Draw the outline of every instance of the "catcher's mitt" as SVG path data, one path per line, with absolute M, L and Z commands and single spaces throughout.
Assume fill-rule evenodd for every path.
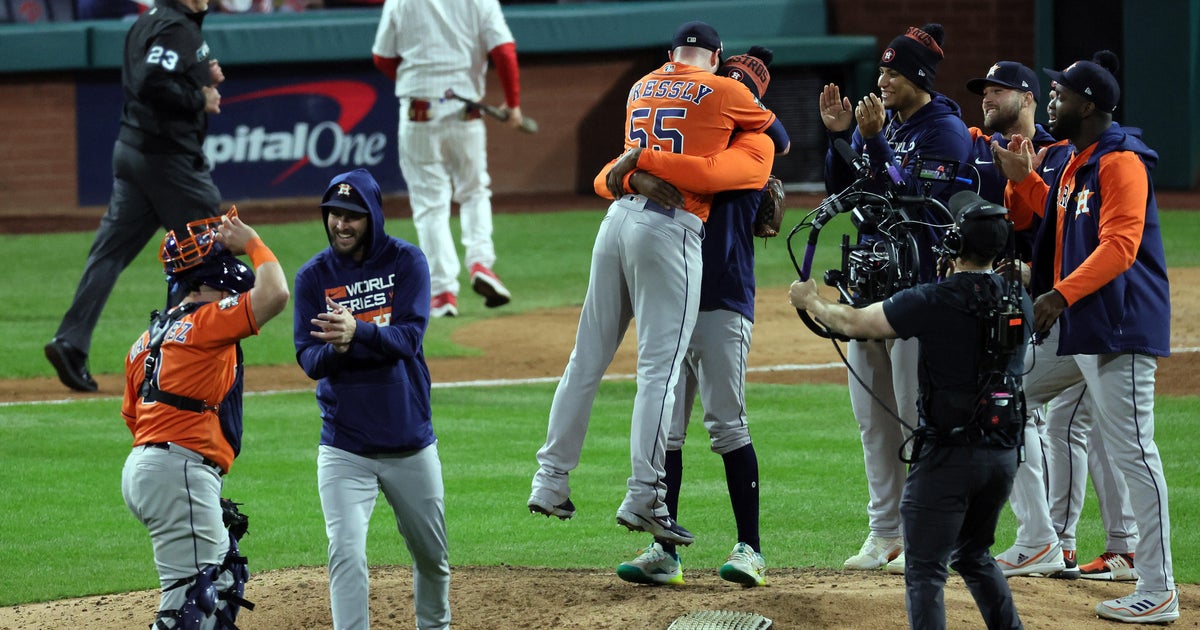
M 785 195 L 782 182 L 772 174 L 768 179 L 762 200 L 756 213 L 753 226 L 755 237 L 768 238 L 777 236 L 783 220 L 784 204 Z
M 248 516 L 241 513 L 238 509 L 240 503 L 236 503 L 226 498 L 220 498 L 220 504 L 223 512 L 222 516 L 224 525 L 228 529 L 230 536 L 236 540 L 240 540 L 248 531 Z

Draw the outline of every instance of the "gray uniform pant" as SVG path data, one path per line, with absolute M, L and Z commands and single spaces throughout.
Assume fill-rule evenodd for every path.
M 1054 352 L 1058 344 L 1049 339 L 1040 346 L 1031 346 L 1038 363 L 1032 363 L 1033 372 L 1026 377 L 1026 395 L 1031 408 L 1044 402 L 1055 394 L 1081 382 L 1085 383 L 1094 401 L 1092 409 L 1109 458 L 1108 464 L 1127 485 L 1129 503 L 1137 525 L 1139 539 L 1136 547 L 1139 591 L 1174 590 L 1173 565 L 1170 548 L 1170 524 L 1167 487 L 1159 451 L 1154 440 L 1154 377 L 1157 366 L 1157 357 L 1132 353 L 1058 356 Z M 1019 470 L 1011 499 L 1017 516 L 1032 521 L 1050 520 L 1044 492 L 1045 486 L 1040 469 L 1025 477 Z M 1019 528 L 1018 541 L 1022 540 Z
M 890 414 L 894 412 L 910 426 L 917 426 L 918 377 L 917 372 L 919 346 L 917 339 L 879 341 L 850 341 L 847 346 L 847 362 L 871 392 L 865 390 L 852 373 L 848 378 L 852 410 L 859 425 L 869 494 L 867 510 L 871 534 L 883 537 L 901 537 L 900 503 L 907 474 L 906 466 L 898 457 L 909 432 Z M 872 397 L 871 391 L 883 402 L 887 409 Z
M 444 513 L 444 488 L 436 443 L 412 453 L 366 457 L 325 445 L 319 446 L 317 464 L 318 485 L 329 545 L 329 572 L 331 609 L 335 630 L 360 630 L 369 628 L 369 582 L 366 548 L 368 525 L 380 490 L 395 514 L 396 525 L 414 562 L 413 594 L 417 629 L 424 630 L 449 628 L 451 616 L 449 599 L 450 569 Z
M 575 346 L 554 396 L 549 417 L 546 442 L 536 455 L 540 466 L 532 482 L 532 494 L 556 506 L 570 497 L 568 474 L 577 467 L 598 386 L 625 334 L 631 319 L 635 319 L 638 351 L 637 380 L 630 435 L 631 469 L 626 496 L 620 509 L 643 515 L 668 516 L 664 467 L 666 445 L 683 358 L 696 321 L 702 272 L 701 243 L 703 224 L 697 216 L 683 211 L 662 211 L 639 195 L 628 195 L 613 202 L 599 228 L 593 250 L 589 284 L 582 309 Z
M 113 154 L 113 190 L 108 208 L 95 235 L 84 270 L 73 299 L 55 334 L 85 353 L 89 352 L 93 333 L 102 311 L 120 274 L 153 237 L 162 237 L 162 228 L 184 234 L 187 222 L 219 215 L 220 194 L 202 160 L 197 164 L 197 156 L 181 154 L 145 154 L 121 142 L 115 142 Z
M 223 523 L 220 502 L 222 483 L 219 470 L 203 463 L 202 455 L 172 444 L 169 451 L 141 445 L 133 448 L 126 460 L 122 473 L 122 493 L 127 507 L 149 531 L 161 589 L 159 611 L 178 610 L 183 606 L 188 586 L 171 588 L 177 581 L 191 579 L 205 566 L 222 564 L 229 549 L 228 532 Z M 233 585 L 233 575 L 222 571 L 214 583 L 219 593 Z M 206 629 L 215 627 L 216 617 L 211 615 L 201 627 Z M 226 604 L 221 600 L 217 608 L 225 608 Z
M 1076 549 L 1075 532 L 1082 505 L 1087 475 L 1090 468 L 1107 534 L 1106 551 L 1132 552 L 1137 543 L 1138 534 L 1124 479 L 1110 461 L 1102 431 L 1095 429 L 1094 390 L 1086 384 L 1073 356 L 1057 356 L 1059 325 L 1055 324 L 1040 345 L 1030 345 L 1026 355 L 1024 387 L 1028 408 L 1034 411 L 1025 429 L 1025 462 L 1018 468 L 1010 501 L 1018 526 L 1015 544 L 1028 547 L 1039 547 L 1059 541 L 1067 551 Z
M 713 310 L 699 312 L 683 367 L 683 371 L 675 390 L 676 402 L 667 447 L 668 451 L 682 449 L 696 396 L 698 391 L 704 411 L 703 422 L 710 438 L 711 451 L 723 455 L 750 444 L 745 399 L 745 378 L 752 333 L 752 322 L 739 313 L 726 310 Z

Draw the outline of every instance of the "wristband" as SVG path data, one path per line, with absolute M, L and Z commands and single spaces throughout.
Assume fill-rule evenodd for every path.
M 253 267 L 256 269 L 266 263 L 273 262 L 278 263 L 278 259 L 259 237 L 256 237 L 247 242 L 245 249 L 251 260 Z

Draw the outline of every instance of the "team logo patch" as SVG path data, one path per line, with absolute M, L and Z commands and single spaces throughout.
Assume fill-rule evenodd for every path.
M 882 58 L 882 62 L 891 62 L 895 56 L 895 52 L 893 48 L 889 48 L 884 51 Z
M 1085 187 L 1076 194 L 1076 205 L 1075 216 L 1077 217 L 1084 214 L 1090 214 L 1090 211 L 1088 203 L 1094 192 Z
M 352 188 L 348 183 L 339 184 L 337 195 L 344 197 L 349 197 L 352 190 Z
M 235 294 L 222 299 L 218 305 L 220 310 L 226 310 L 234 307 L 238 305 L 239 299 L 239 295 Z
M 994 64 L 989 70 L 987 74 L 988 77 L 993 77 L 996 72 L 1000 70 L 1000 66 L 998 64 Z
M 729 72 L 728 77 L 736 80 L 741 81 L 744 77 L 743 73 L 739 70 L 733 70 Z

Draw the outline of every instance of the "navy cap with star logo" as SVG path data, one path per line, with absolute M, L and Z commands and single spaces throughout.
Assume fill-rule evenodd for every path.
M 369 214 L 370 210 L 360 193 L 348 183 L 342 182 L 331 185 L 327 190 L 319 207 L 324 208 L 334 207 L 360 213 Z
M 993 65 L 989 70 L 986 77 L 970 79 L 966 85 L 967 89 L 975 94 L 982 95 L 985 87 L 989 84 L 997 85 L 1008 88 L 1032 92 L 1036 101 L 1040 93 L 1040 84 L 1034 71 L 1020 63 L 1011 61 L 1000 61 Z

